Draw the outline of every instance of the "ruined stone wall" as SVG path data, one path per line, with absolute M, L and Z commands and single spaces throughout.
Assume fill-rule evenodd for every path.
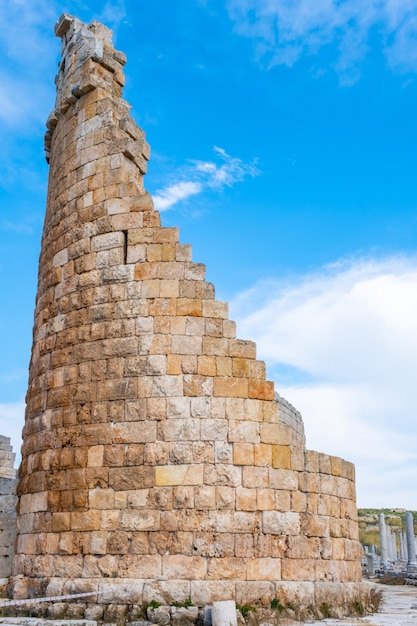
M 11 572 L 14 553 L 14 547 L 16 536 L 16 510 L 17 498 L 16 491 L 17 481 L 16 470 L 14 467 L 15 455 L 10 444 L 10 438 L 4 436 L 0 436 L 0 584 L 5 583 Z
M 163 227 L 143 184 L 149 152 L 143 133 L 129 115 L 129 106 L 121 98 L 124 55 L 113 50 L 110 31 L 96 22 L 86 25 L 64 14 L 55 31 L 63 40 L 56 106 L 49 119 L 46 145 L 50 168 L 47 208 L 43 235 L 19 489 L 19 530 L 13 582 L 15 597 L 100 590 L 99 602 L 134 604 L 156 600 L 166 602 L 190 600 L 200 606 L 217 599 L 236 598 L 238 602 L 268 602 L 280 592 L 297 599 L 302 591 L 310 604 L 323 594 L 321 583 L 342 605 L 361 577 L 353 466 L 341 459 L 305 450 L 302 420 L 282 399 L 274 400 L 274 384 L 266 379 L 264 363 L 256 359 L 256 344 L 236 338 L 234 322 L 228 319 L 228 305 L 215 299 L 213 285 L 205 281 L 205 266 L 192 260 L 190 245 L 180 243 L 177 229 Z

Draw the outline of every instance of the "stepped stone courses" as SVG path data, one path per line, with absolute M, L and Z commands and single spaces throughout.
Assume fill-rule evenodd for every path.
M 101 590 L 99 601 L 132 605 L 156 599 L 165 603 L 189 598 L 199 607 L 217 600 L 236 599 L 239 603 L 268 602 L 278 594 L 289 601 L 302 597 L 309 605 L 323 596 L 323 586 L 341 605 L 358 587 L 361 575 L 353 466 L 339 458 L 306 450 L 301 415 L 282 398 L 274 396 L 274 384 L 266 379 L 264 363 L 256 359 L 255 343 L 238 339 L 226 303 L 215 300 L 213 285 L 205 281 L 205 266 L 192 260 L 191 246 L 180 243 L 177 228 L 164 228 L 143 183 L 150 151 L 143 132 L 130 117 L 128 104 L 121 99 L 125 56 L 112 48 L 111 31 L 95 21 L 88 25 L 64 14 L 55 29 L 62 42 L 62 58 L 58 74 L 56 106 L 49 118 L 45 144 L 51 171 L 42 246 L 19 487 L 18 537 L 13 576 L 14 597 L 22 597 Z

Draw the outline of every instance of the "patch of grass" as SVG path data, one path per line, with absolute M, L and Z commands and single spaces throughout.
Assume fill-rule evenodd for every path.
M 155 600 L 151 600 L 151 601 L 148 606 L 150 608 L 155 609 L 160 607 L 161 605 L 161 603 Z
M 236 608 L 239 610 L 243 617 L 244 617 L 250 612 L 256 612 L 256 607 L 249 605 L 242 605 L 236 604 Z
M 323 602 L 320 607 L 320 610 L 323 615 L 324 618 L 330 618 L 331 616 L 331 609 L 330 605 L 326 602 Z
M 172 603 L 172 607 L 173 606 L 177 608 L 187 608 L 194 605 L 192 604 L 191 598 L 187 598 L 187 599 L 181 602 L 177 601 Z
M 383 597 L 383 593 L 381 589 L 378 589 L 374 587 L 370 589 L 370 597 L 369 602 L 372 612 L 379 612 L 384 601 Z
M 275 609 L 278 610 L 279 613 L 282 613 L 285 609 L 284 605 L 281 604 L 278 598 L 274 598 L 271 602 L 270 605 L 271 609 Z
M 361 616 L 363 616 L 365 613 L 365 609 L 361 601 L 357 600 L 353 602 L 353 607 L 352 605 L 353 612 Z

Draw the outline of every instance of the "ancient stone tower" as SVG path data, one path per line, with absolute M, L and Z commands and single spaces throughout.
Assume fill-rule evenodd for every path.
M 148 601 L 190 601 L 200 606 L 217 599 L 269 603 L 274 597 L 313 604 L 332 594 L 334 604 L 342 604 L 357 591 L 361 574 L 355 500 L 354 467 L 341 459 L 306 450 L 300 415 L 274 392 L 274 384 L 265 379 L 265 364 L 257 360 L 254 342 L 235 339 L 235 324 L 228 319 L 227 305 L 215 299 L 213 286 L 205 281 L 205 267 L 191 259 L 191 246 L 179 242 L 177 229 L 163 227 L 142 182 L 150 152 L 143 133 L 130 116 L 128 104 L 121 98 L 125 56 L 113 49 L 110 31 L 94 20 L 89 26 L 68 15 L 62 15 L 55 32 L 62 40 L 62 58 L 58 72 L 56 105 L 47 123 L 46 143 L 50 174 L 41 256 L 19 491 L 18 539 L 13 581 L 14 597 L 45 596 L 100 590 L 97 602 L 117 602 L 132 605 Z

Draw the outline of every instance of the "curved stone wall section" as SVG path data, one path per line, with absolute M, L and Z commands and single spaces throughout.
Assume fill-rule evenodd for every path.
M 235 323 L 228 319 L 228 304 L 215 300 L 214 287 L 205 281 L 205 266 L 192 261 L 191 246 L 180 243 L 177 228 L 164 228 L 143 183 L 149 151 L 143 132 L 129 116 L 129 106 L 121 98 L 124 56 L 113 49 L 109 30 L 94 21 L 89 26 L 65 14 L 55 28 L 63 43 L 56 106 L 49 119 L 46 145 L 50 168 L 47 208 L 43 235 L 19 486 L 19 526 L 13 585 L 16 598 L 100 590 L 99 602 L 137 604 L 160 597 L 166 602 L 190 600 L 200 606 L 218 599 L 238 598 L 241 603 L 275 597 L 278 583 L 355 583 L 361 579 L 353 467 L 340 459 L 305 451 L 301 420 L 286 404 L 274 401 L 274 384 L 266 379 L 265 364 L 256 359 L 256 344 L 235 338 Z
M 303 420 L 301 413 L 290 404 L 286 399 L 275 392 L 274 396 L 275 400 L 278 404 L 278 413 L 280 422 L 291 427 L 294 433 L 294 441 L 300 446 L 305 447 L 305 436 Z

